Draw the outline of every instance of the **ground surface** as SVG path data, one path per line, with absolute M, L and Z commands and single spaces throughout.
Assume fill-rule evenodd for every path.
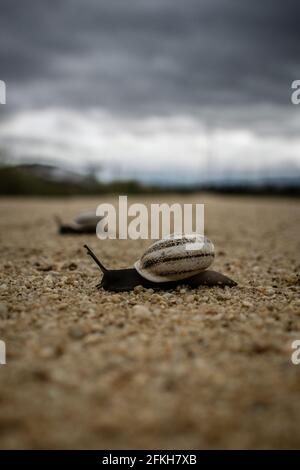
M 150 243 L 145 241 L 98 241 L 95 236 L 63 237 L 58 235 L 52 218 L 55 213 L 69 219 L 81 209 L 96 206 L 102 200 L 1 200 L 0 219 L 0 339 L 5 340 L 7 348 L 7 364 L 0 367 L 0 447 L 6 448 L 300 448 L 300 367 L 291 363 L 291 342 L 300 338 L 299 263 L 299 235 L 300 203 L 294 200 L 192 196 L 181 202 L 206 202 L 206 233 L 216 244 L 215 268 L 239 281 L 238 288 L 223 291 L 219 288 L 189 291 L 184 289 L 167 293 L 138 289 L 135 293 L 113 294 L 95 290 L 100 274 L 81 246 L 87 242 L 109 267 L 129 267 Z

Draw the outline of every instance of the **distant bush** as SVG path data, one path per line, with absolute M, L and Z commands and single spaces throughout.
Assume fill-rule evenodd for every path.
M 93 195 L 109 193 L 123 194 L 135 194 L 147 192 L 151 192 L 151 188 L 147 188 L 134 181 L 116 181 L 109 183 L 102 183 L 90 177 L 81 179 L 82 181 L 61 180 L 57 181 L 44 178 L 31 171 L 29 167 L 23 166 L 18 167 L 6 166 L 0 167 L 0 195 L 8 195 L 15 196 L 19 195 L 36 196 L 56 196 Z

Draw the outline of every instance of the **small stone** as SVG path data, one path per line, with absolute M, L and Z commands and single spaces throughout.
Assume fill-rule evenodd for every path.
M 68 269 L 71 270 L 76 270 L 78 266 L 77 265 L 75 262 L 71 262 L 68 266 Z
M 133 308 L 133 312 L 137 315 L 143 317 L 149 317 L 151 313 L 149 309 L 146 307 L 142 305 L 135 305 Z
M 139 293 L 143 291 L 144 290 L 143 286 L 139 285 L 135 287 L 134 288 L 134 293 Z
M 54 347 L 48 346 L 46 346 L 41 349 L 39 354 L 42 358 L 46 359 L 54 357 L 56 355 L 56 351 Z
M 229 300 L 231 298 L 229 292 L 221 292 L 217 294 L 217 300 L 222 300 L 220 301 Z
M 157 303 L 160 302 L 161 298 L 160 295 L 156 294 L 153 294 L 151 298 L 151 302 L 153 303 Z
M 35 380 L 42 382 L 47 382 L 51 380 L 51 377 L 49 371 L 45 369 L 40 368 L 36 368 L 32 370 L 32 375 Z
M 51 264 L 47 264 L 45 265 L 37 265 L 37 270 L 44 272 L 48 272 L 52 270 L 53 270 L 54 266 Z
M 250 302 L 245 300 L 242 302 L 242 304 L 245 308 L 246 307 L 250 308 L 254 305 Z
M 283 277 L 287 284 L 290 285 L 295 285 L 299 284 L 299 276 L 296 274 L 288 274 Z
M 217 315 L 218 313 L 216 309 L 210 308 L 206 310 L 205 313 L 205 314 L 210 315 Z
M 269 287 L 265 289 L 265 294 L 269 296 L 271 296 L 275 294 L 275 292 L 273 288 Z
M 7 318 L 8 309 L 6 304 L 2 303 L 0 303 L 0 318 L 3 319 Z
M 13 263 L 10 261 L 9 261 L 5 263 L 4 266 L 5 269 L 9 269 L 13 267 Z
M 53 285 L 53 277 L 51 275 L 47 275 L 44 279 L 44 283 L 49 287 L 52 287 Z
M 64 310 L 68 308 L 68 304 L 65 302 L 63 302 L 58 305 L 58 310 Z
M 72 326 L 71 328 L 70 326 L 69 333 L 70 337 L 72 337 L 74 339 L 80 339 L 84 337 L 85 336 L 85 332 L 78 326 Z
M 99 343 L 101 340 L 101 336 L 98 331 L 94 333 L 88 334 L 84 339 L 84 344 L 86 344 L 86 345 Z
M 114 303 L 120 303 L 121 301 L 121 296 L 119 294 L 115 294 L 111 296 L 111 302 Z
M 195 298 L 195 295 L 191 294 L 189 295 L 187 295 L 185 299 L 186 302 L 189 303 L 194 302 Z
M 166 299 L 168 299 L 172 297 L 172 294 L 170 293 L 166 293 L 162 296 Z

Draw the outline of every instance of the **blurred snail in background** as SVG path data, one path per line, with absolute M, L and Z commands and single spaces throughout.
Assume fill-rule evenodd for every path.
M 61 234 L 96 234 L 96 227 L 99 221 L 104 217 L 96 215 L 95 211 L 85 211 L 80 214 L 76 217 L 72 223 L 68 224 L 64 224 L 58 216 L 55 217 L 56 221 L 58 225 L 60 235 Z
M 129 291 L 140 285 L 147 288 L 170 290 L 180 285 L 186 285 L 192 288 L 196 288 L 200 286 L 216 286 L 223 287 L 227 286 L 232 287 L 238 285 L 235 281 L 215 271 L 207 270 L 214 260 L 214 245 L 208 238 L 198 234 L 188 234 L 186 235 L 172 235 L 156 242 L 147 249 L 139 260 L 135 263 L 133 268 L 108 270 L 100 261 L 88 246 L 84 245 L 87 250 L 87 254 L 93 259 L 103 273 L 103 277 L 97 287 L 110 291 Z

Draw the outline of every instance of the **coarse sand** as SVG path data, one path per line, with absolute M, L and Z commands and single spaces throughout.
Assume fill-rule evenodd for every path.
M 48 449 L 77 448 L 121 449 L 140 448 L 182 449 L 201 448 L 300 448 L 300 367 L 291 363 L 292 341 L 300 339 L 299 254 L 300 203 L 298 199 L 211 196 L 200 195 L 134 198 L 133 202 L 205 203 L 205 233 L 216 245 L 215 269 L 235 279 L 239 287 L 189 290 L 183 287 L 171 292 L 153 291 L 139 287 L 130 293 L 110 293 L 94 288 L 101 275 L 82 247 L 86 242 L 109 268 L 130 267 L 151 242 L 144 240 L 98 240 L 95 235 L 79 236 L 59 236 L 52 216 L 58 214 L 67 222 L 82 209 L 95 207 L 110 198 L 78 199 L 0 199 L 1 254 L 0 259 L 0 339 L 6 342 L 8 364 L 0 366 L 0 448 Z

